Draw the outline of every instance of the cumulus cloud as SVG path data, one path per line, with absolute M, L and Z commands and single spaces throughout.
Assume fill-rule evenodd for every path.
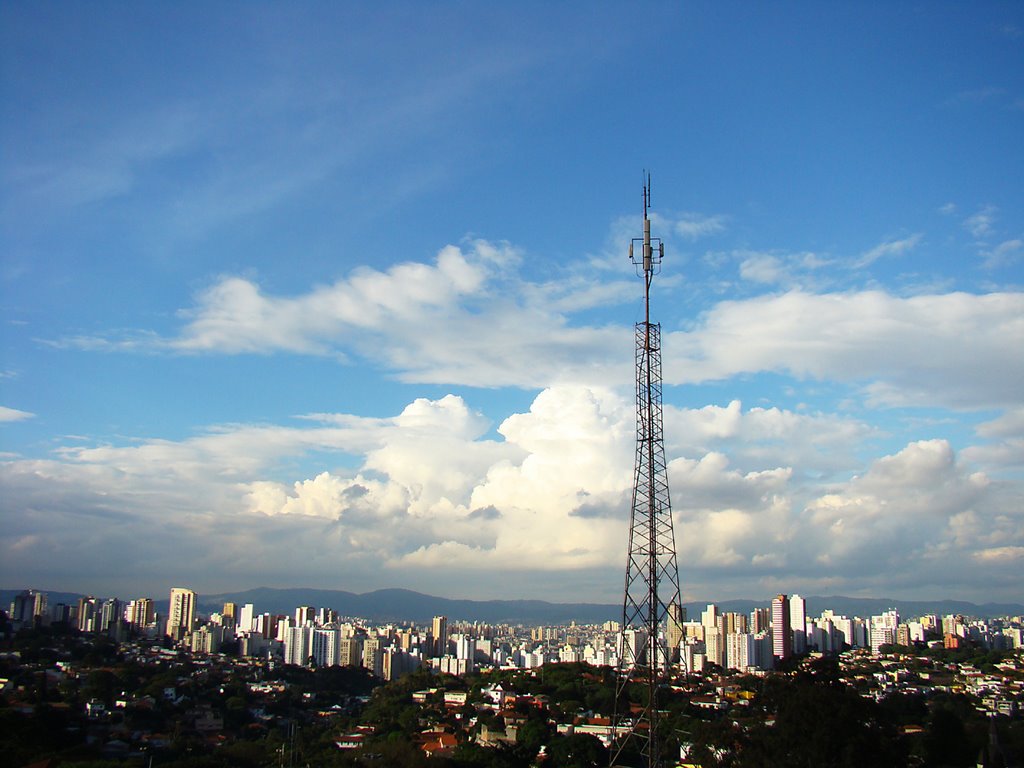
M 82 569 L 103 573 L 103 563 L 116 562 L 161 583 L 180 576 L 180 561 L 172 551 L 186 552 L 196 574 L 206 567 L 243 584 L 252 579 L 371 588 L 387 582 L 452 593 L 452 583 L 471 583 L 477 597 L 503 594 L 500 584 L 546 583 L 555 599 L 575 599 L 586 582 L 592 594 L 617 594 L 623 565 L 634 450 L 633 406 L 614 390 L 573 385 L 545 388 L 526 411 L 508 415 L 492 437 L 488 421 L 457 396 L 415 400 L 393 417 L 368 419 L 342 414 L 312 414 L 299 426 L 225 425 L 180 442 L 153 440 L 122 446 L 66 447 L 50 460 L 10 460 L 0 465 L 6 526 L 0 537 L 4 567 L 29 578 L 46 562 L 47 579 Z M 865 562 L 904 574 L 918 568 L 938 585 L 950 583 L 937 564 L 958 556 L 970 563 L 978 583 L 996 578 L 1015 563 L 1015 548 L 1024 545 L 1024 530 L 1013 485 L 993 481 L 942 440 L 915 442 L 866 466 L 852 448 L 809 472 L 798 464 L 817 447 L 849 441 L 861 447 L 870 430 L 854 420 L 764 408 L 745 409 L 737 400 L 726 405 L 666 411 L 666 432 L 678 435 L 667 447 L 677 542 L 686 590 L 725 596 L 779 588 L 783 573 L 803 584 L 863 584 Z M 289 482 L 271 478 L 271 472 L 309 451 L 355 458 Z M 1010 416 L 978 429 L 994 436 L 1013 432 L 1016 421 Z
M 914 442 L 896 454 L 877 459 L 863 476 L 856 477 L 832 493 L 825 494 L 810 502 L 805 511 L 807 522 L 820 533 L 828 531 L 828 540 L 815 540 L 832 567 L 852 567 L 869 559 L 886 568 L 936 568 L 935 558 L 956 548 L 968 555 L 994 541 L 1020 538 L 1022 531 L 1003 517 L 1004 511 L 991 492 L 990 480 L 983 474 L 972 472 L 958 462 L 949 443 L 945 439 Z
M 699 460 L 674 460 L 672 477 L 673 499 L 682 523 L 677 528 L 681 562 L 691 562 L 718 574 L 722 584 L 744 578 L 768 591 L 790 587 L 798 580 L 808 589 L 849 590 L 853 582 L 870 591 L 873 585 L 942 584 L 949 579 L 948 563 L 959 562 L 957 579 L 1001 589 L 1014 582 L 1010 572 L 1024 537 L 1024 520 L 1019 511 L 1019 490 L 1012 484 L 994 482 L 984 473 L 975 471 L 966 457 L 958 457 L 945 439 L 913 442 L 897 453 L 877 459 L 850 480 L 817 482 L 799 478 L 786 467 L 743 473 L 732 469 L 725 455 L 709 453 Z M 733 409 L 732 422 L 739 421 L 739 410 Z
M 683 409 L 669 406 L 665 408 L 666 439 L 671 450 L 687 456 L 692 456 L 720 452 L 728 455 L 731 462 L 747 471 L 755 471 L 767 466 L 781 466 L 797 468 L 800 473 L 820 476 L 850 470 L 857 462 L 855 453 L 859 445 L 876 434 L 877 429 L 856 419 L 831 414 L 803 413 L 777 408 L 754 407 L 744 411 L 740 400 L 732 400 L 727 406 L 709 405 L 694 409 Z

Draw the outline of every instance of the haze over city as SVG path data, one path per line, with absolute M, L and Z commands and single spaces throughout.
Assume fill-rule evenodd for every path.
M 366 591 L 393 586 L 467 599 L 521 598 L 612 603 L 621 600 L 634 454 L 633 324 L 642 318 L 642 286 L 625 254 L 640 232 L 642 169 L 652 170 L 652 226 L 667 248 L 652 294 L 652 319 L 662 325 L 666 448 L 683 600 L 725 600 L 787 593 L 1020 602 L 1024 549 L 1024 5 L 1004 3 L 854 4 L 468 4 L 26 4 L 0 3 L 0 244 L 3 327 L 0 377 L 0 586 L 161 597 L 174 585 L 212 594 L 264 585 Z

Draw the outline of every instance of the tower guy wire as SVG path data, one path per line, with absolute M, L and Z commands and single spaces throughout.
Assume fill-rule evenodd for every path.
M 670 648 L 667 641 L 667 620 L 677 621 L 681 605 L 677 558 L 663 437 L 662 379 L 660 325 L 650 322 L 650 290 L 653 277 L 660 272 L 665 243 L 651 236 L 650 205 L 650 174 L 646 174 L 643 191 L 643 236 L 631 241 L 628 254 L 644 284 L 644 320 L 635 325 L 636 361 L 636 453 L 622 619 L 620 626 L 611 765 L 662 766 L 659 699 L 667 682 L 676 649 Z M 641 255 L 635 255 L 634 245 L 641 244 Z

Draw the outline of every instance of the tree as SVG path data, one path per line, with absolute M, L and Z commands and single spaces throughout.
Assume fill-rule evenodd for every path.
M 978 749 L 968 738 L 962 718 L 951 708 L 940 706 L 933 710 L 925 738 L 925 753 L 927 766 L 966 766 L 974 764 Z
M 552 768 L 594 768 L 607 765 L 608 761 L 607 751 L 598 738 L 588 734 L 573 734 L 565 736 L 556 736 L 549 745 L 547 751 Z
M 82 688 L 82 695 L 87 699 L 99 699 L 109 708 L 113 706 L 114 695 L 121 689 L 121 681 L 113 672 L 104 669 L 90 671 Z
M 519 729 L 517 733 L 517 744 L 523 745 L 533 756 L 539 751 L 540 747 L 549 744 L 553 734 L 553 729 L 547 721 L 546 717 L 530 714 L 527 720 Z
M 839 768 L 851 768 L 863 766 L 902 766 L 906 764 L 906 750 L 893 721 L 873 700 L 865 699 L 844 684 L 832 681 L 826 671 L 817 681 L 814 674 L 801 673 L 795 678 L 776 678 L 766 684 L 763 698 L 767 710 L 776 716 L 773 727 L 756 727 L 739 745 L 740 756 L 739 765 L 778 768 L 830 765 Z

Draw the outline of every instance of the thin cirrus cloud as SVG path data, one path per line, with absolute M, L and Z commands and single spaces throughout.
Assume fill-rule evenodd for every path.
M 867 251 L 854 261 L 853 268 L 862 268 L 868 266 L 884 257 L 899 256 L 911 250 L 918 245 L 922 237 L 921 233 L 917 233 L 904 238 L 885 241 Z

